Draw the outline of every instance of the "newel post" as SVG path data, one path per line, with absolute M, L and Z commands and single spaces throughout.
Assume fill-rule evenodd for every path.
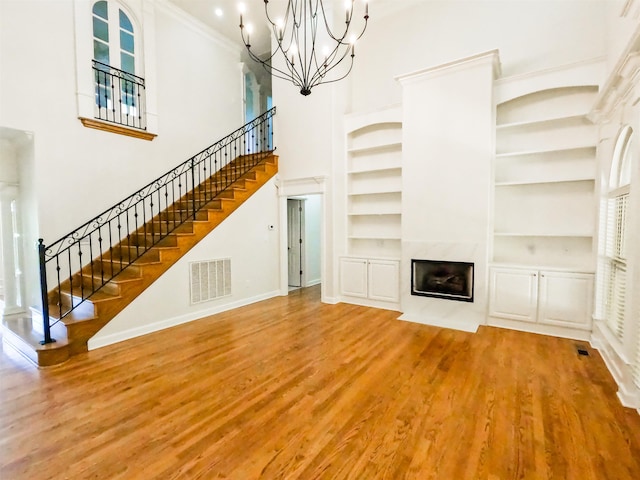
M 51 338 L 50 328 L 47 281 L 46 276 L 45 252 L 46 248 L 43 239 L 39 239 L 38 242 L 39 264 L 41 293 L 44 340 L 40 342 L 43 345 L 55 342 L 55 339 Z

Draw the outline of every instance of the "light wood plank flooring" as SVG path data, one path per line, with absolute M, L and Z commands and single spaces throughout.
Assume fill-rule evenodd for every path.
M 623 480 L 640 478 L 640 415 L 619 405 L 613 382 L 597 352 L 589 347 L 589 357 L 576 355 L 577 342 L 486 327 L 473 334 L 397 321 L 397 313 L 349 305 L 322 305 L 315 287 L 74 357 L 62 366 L 39 370 L 6 350 L 0 357 L 0 478 L 4 480 L 75 479 L 439 479 L 530 479 Z

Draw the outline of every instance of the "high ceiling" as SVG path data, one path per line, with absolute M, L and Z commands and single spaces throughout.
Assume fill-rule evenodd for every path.
M 265 25 L 264 0 L 169 0 L 182 9 L 235 43 L 242 45 L 239 26 L 239 4 L 243 3 L 246 10 L 244 23 L 253 22 L 255 32 L 251 37 L 252 50 L 260 54 L 268 52 L 270 48 L 269 32 Z M 425 0 L 369 0 L 371 21 L 398 10 L 411 6 Z M 281 4 L 286 3 L 282 0 L 270 0 L 269 5 L 269 12 L 284 11 Z M 341 9 L 346 0 L 325 0 L 325 4 L 329 3 L 336 4 Z M 365 0 L 356 0 L 357 4 Z M 362 6 L 358 6 L 358 12 Z

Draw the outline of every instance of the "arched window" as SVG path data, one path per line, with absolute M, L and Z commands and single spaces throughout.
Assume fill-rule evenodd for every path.
M 629 216 L 629 200 L 631 173 L 631 162 L 633 135 L 632 127 L 626 126 L 619 134 L 614 151 L 609 181 L 609 189 L 606 200 L 606 226 L 604 234 L 604 249 L 601 261 L 602 269 L 601 274 L 604 281 L 604 287 L 602 292 L 606 321 L 609 328 L 619 340 L 623 340 L 625 327 L 627 276 L 627 220 Z
M 135 48 L 135 34 L 133 25 L 129 17 L 122 9 L 117 2 L 101 0 L 96 2 L 93 6 L 93 43 L 94 59 L 101 63 L 118 69 L 130 74 L 136 75 Z
M 132 127 L 145 129 L 142 111 L 144 99 L 144 79 L 137 74 L 139 57 L 136 53 L 136 32 L 132 20 L 119 3 L 115 1 L 100 0 L 94 3 L 92 10 L 93 42 L 96 118 Z

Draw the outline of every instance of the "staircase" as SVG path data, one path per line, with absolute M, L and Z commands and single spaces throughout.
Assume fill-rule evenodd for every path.
M 98 250 L 100 255 L 92 255 L 92 260 L 46 293 L 49 323 L 43 321 L 43 312 L 34 310 L 31 317 L 7 318 L 3 320 L 3 343 L 13 348 L 40 366 L 49 366 L 62 363 L 72 356 L 89 350 L 86 342 L 191 249 L 229 216 L 255 192 L 278 172 L 277 158 L 271 150 L 255 154 L 240 155 L 206 178 L 193 189 L 169 204 L 139 227 L 122 238 L 117 244 Z M 42 344 L 42 339 L 48 335 L 56 341 Z M 98 230 L 98 238 L 102 245 L 104 233 Z M 60 279 L 60 265 L 57 257 L 57 274 Z M 119 219 L 118 232 L 123 227 Z

